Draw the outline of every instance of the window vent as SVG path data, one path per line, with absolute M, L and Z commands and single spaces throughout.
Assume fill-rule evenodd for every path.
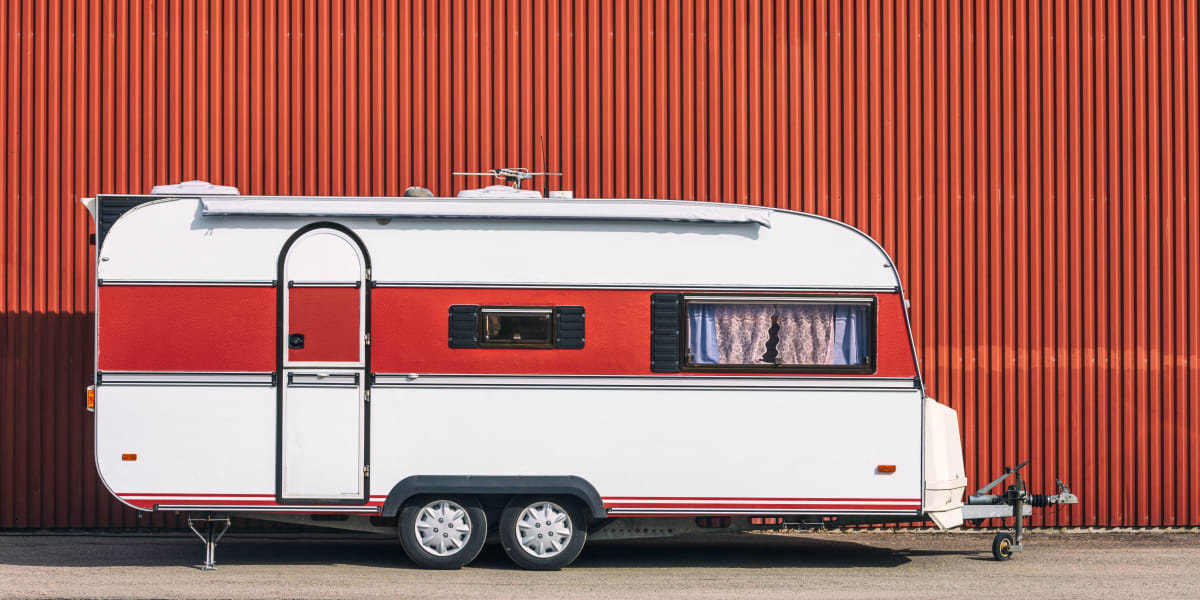
M 651 372 L 679 372 L 681 363 L 680 348 L 681 307 L 682 295 L 670 293 L 656 293 L 651 295 Z
M 555 309 L 557 324 L 556 347 L 567 349 L 583 349 L 585 344 L 585 311 L 583 306 L 560 306 Z
M 449 348 L 477 348 L 479 344 L 479 326 L 478 322 L 479 306 L 475 305 L 451 305 L 449 309 Z

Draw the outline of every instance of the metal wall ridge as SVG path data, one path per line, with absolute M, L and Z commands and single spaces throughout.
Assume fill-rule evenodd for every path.
M 1081 527 L 1200 526 L 1200 131 L 1197 3 L 1183 0 L 1032 0 L 975 2 L 811 0 L 593 0 L 320 0 L 110 0 L 12 0 L 0 4 L 0 246 L 4 267 L 0 291 L 0 529 L 180 526 L 173 516 L 136 517 L 103 489 L 93 467 L 92 417 L 82 408 L 92 354 L 91 223 L 77 199 L 102 194 L 147 194 L 153 185 L 201 178 L 255 195 L 397 196 L 414 184 L 446 196 L 491 182 L 450 174 L 512 165 L 565 173 L 549 185 L 585 196 L 707 200 L 801 210 L 844 221 L 872 235 L 893 256 L 912 303 L 913 333 L 930 394 L 959 411 L 970 479 L 977 483 L 1026 458 L 1034 491 L 1051 490 L 1056 476 L 1071 484 L 1083 503 L 1034 519 L 1034 525 Z

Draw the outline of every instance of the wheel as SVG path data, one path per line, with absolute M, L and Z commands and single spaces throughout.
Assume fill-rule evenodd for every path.
M 998 561 L 1005 561 L 1010 559 L 1012 555 L 1013 537 L 1008 533 L 999 533 L 993 538 L 992 551 L 994 558 Z
M 500 538 L 506 554 L 520 567 L 531 570 L 558 570 L 570 564 L 577 558 L 585 543 L 587 531 L 581 512 L 573 502 L 560 499 L 536 498 L 511 502 L 502 513 L 500 523 Z
M 406 555 L 419 567 L 429 569 L 457 569 L 471 562 L 479 553 L 485 543 L 487 527 L 485 513 L 478 503 L 469 499 L 455 499 L 440 498 L 409 504 L 402 509 L 398 522 L 399 538 Z

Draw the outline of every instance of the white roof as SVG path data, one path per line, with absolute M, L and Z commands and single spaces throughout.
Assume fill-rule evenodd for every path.
M 212 197 L 165 198 L 138 206 L 118 218 L 99 248 L 98 277 L 106 281 L 190 282 L 270 282 L 277 279 L 278 255 L 288 239 L 303 227 L 318 221 L 332 221 L 353 230 L 365 246 L 372 262 L 372 280 L 379 285 L 421 287 L 527 287 L 722 290 L 896 290 L 901 285 L 893 263 L 876 241 L 851 226 L 819 216 L 763 207 L 680 201 L 564 199 L 503 199 Z
M 204 216 L 284 216 L 325 217 L 424 218 L 510 218 L 515 219 L 673 221 L 720 223 L 755 223 L 768 228 L 771 223 L 771 209 L 753 206 L 700 202 L 630 199 L 490 198 L 372 198 L 368 197 L 322 198 L 252 196 L 200 198 Z

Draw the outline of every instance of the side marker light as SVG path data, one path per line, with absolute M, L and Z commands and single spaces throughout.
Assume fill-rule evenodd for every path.
M 135 453 L 123 453 L 121 456 L 123 461 L 136 461 L 138 455 Z
M 896 470 L 896 465 L 877 465 L 877 473 L 894 473 Z

